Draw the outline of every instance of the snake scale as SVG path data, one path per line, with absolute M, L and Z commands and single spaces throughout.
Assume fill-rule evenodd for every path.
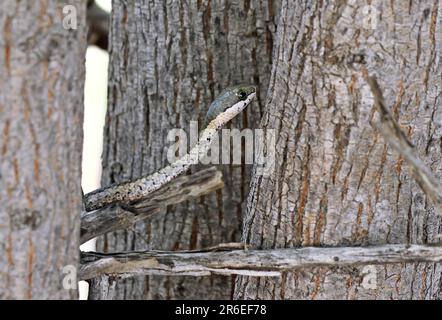
M 136 180 L 112 185 L 90 192 L 84 196 L 85 210 L 90 211 L 97 210 L 118 203 L 129 204 L 143 199 L 150 193 L 157 190 L 161 187 L 189 169 L 199 154 L 206 154 L 210 147 L 213 138 L 219 129 L 245 109 L 251 102 L 256 94 L 256 90 L 255 86 L 249 85 L 240 85 L 225 89 L 211 104 L 206 115 L 203 127 L 196 145 L 185 155 L 169 165 L 152 174 L 139 178 Z

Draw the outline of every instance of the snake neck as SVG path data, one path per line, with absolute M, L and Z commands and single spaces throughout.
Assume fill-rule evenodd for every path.
M 246 100 L 239 102 L 228 108 L 219 114 L 202 130 L 197 143 L 186 155 L 171 164 L 152 174 L 133 181 L 100 189 L 85 195 L 84 200 L 86 211 L 90 211 L 102 208 L 117 202 L 131 203 L 138 200 L 146 195 L 159 189 L 165 184 L 170 182 L 178 176 L 185 172 L 194 164 L 198 163 L 198 160 L 206 156 L 218 130 L 242 111 L 251 101 L 255 97 L 255 93 L 251 93 Z
M 139 198 L 143 194 L 154 192 L 167 183 L 171 181 L 188 170 L 193 165 L 198 163 L 198 160 L 206 155 L 217 132 L 215 123 L 213 120 L 201 133 L 197 144 L 185 155 L 167 166 L 152 174 L 127 183 L 120 184 L 117 186 L 113 185 L 108 187 L 97 190 L 88 194 L 84 199 L 86 211 L 92 211 L 111 204 L 116 200 L 119 201 L 129 203 Z

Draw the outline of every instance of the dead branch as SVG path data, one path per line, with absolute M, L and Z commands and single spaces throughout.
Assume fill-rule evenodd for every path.
M 380 122 L 378 129 L 386 141 L 403 157 L 410 167 L 413 176 L 423 191 L 432 201 L 438 214 L 442 216 L 442 187 L 439 181 L 434 175 L 429 167 L 420 159 L 418 154 L 412 143 L 408 139 L 391 115 L 387 108 L 379 85 L 375 77 L 366 75 L 366 80 L 369 85 L 373 95 L 375 102 L 380 114 Z
M 106 233 L 120 229 L 125 229 L 140 221 L 150 217 L 164 207 L 182 202 L 194 197 L 202 196 L 223 187 L 222 172 L 217 170 L 215 166 L 192 174 L 179 177 L 172 181 L 164 185 L 159 189 L 151 193 L 147 199 L 127 205 L 121 205 L 105 208 L 91 212 L 83 212 L 81 216 L 81 233 L 80 242 L 83 243 L 93 238 Z
M 368 247 L 311 247 L 287 249 L 259 250 L 203 251 L 179 252 L 167 252 L 155 251 L 131 252 L 108 254 L 89 252 L 81 253 L 80 279 L 87 280 L 104 274 L 122 277 L 129 277 L 137 275 L 176 275 L 205 276 L 214 274 L 229 275 L 234 274 L 252 276 L 280 276 L 282 272 L 296 269 L 322 266 L 334 267 L 402 263 L 431 262 L 436 263 L 442 261 L 442 246 L 420 245 L 413 245 L 409 246 L 400 244 Z

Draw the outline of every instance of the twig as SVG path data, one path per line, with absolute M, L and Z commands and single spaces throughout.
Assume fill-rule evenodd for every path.
M 432 201 L 438 214 L 442 216 L 442 187 L 439 181 L 433 174 L 431 170 L 419 157 L 412 143 L 407 138 L 386 107 L 382 92 L 375 77 L 366 75 L 365 77 L 374 97 L 375 103 L 380 113 L 380 118 L 381 122 L 378 128 L 386 141 L 403 157 L 410 167 L 414 178 L 422 189 L 423 191 Z
M 195 252 L 160 252 L 156 251 L 132 252 L 108 254 L 87 252 L 81 253 L 80 279 L 87 280 L 104 274 L 123 277 L 129 277 L 137 275 L 176 275 L 205 276 L 214 274 L 229 275 L 234 274 L 252 276 L 280 276 L 282 272 L 296 269 L 323 266 L 334 267 L 400 263 L 431 262 L 436 263 L 442 261 L 442 246 L 416 245 L 384 245 L 371 247 L 311 247 L 288 249 L 260 250 L 238 250 L 215 252 L 211 251 Z
M 120 229 L 124 229 L 159 212 L 159 208 L 165 207 L 169 205 L 180 203 L 194 197 L 202 196 L 223 187 L 222 172 L 217 170 L 215 166 L 187 176 L 182 176 L 164 185 L 159 189 L 151 193 L 148 198 L 143 201 L 134 203 L 124 207 L 114 206 L 91 212 L 83 212 L 81 216 L 81 233 L 80 242 L 83 243 L 93 238 L 106 233 Z

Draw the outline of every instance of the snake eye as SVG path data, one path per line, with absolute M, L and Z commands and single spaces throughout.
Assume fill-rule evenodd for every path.
M 237 94 L 238 98 L 243 101 L 244 99 L 245 101 L 247 97 L 247 93 L 243 90 L 239 90 Z

